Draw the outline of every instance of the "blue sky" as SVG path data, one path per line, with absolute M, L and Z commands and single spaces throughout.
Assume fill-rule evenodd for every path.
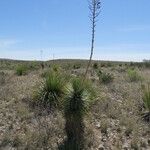
M 41 59 L 41 49 L 43 52 L 42 60 L 52 59 L 53 55 L 57 58 L 88 58 L 90 53 L 90 45 L 91 31 L 90 22 L 88 17 L 89 13 L 87 0 L 64 0 L 66 1 L 58 0 L 0 0 L 0 58 L 22 59 L 29 60 L 37 60 Z M 150 59 L 150 18 L 149 20 L 150 12 L 150 0 L 101 0 L 102 2 L 101 14 L 97 23 L 96 31 L 95 50 L 93 58 L 100 60 L 114 60 L 137 61 L 141 61 L 144 59 Z

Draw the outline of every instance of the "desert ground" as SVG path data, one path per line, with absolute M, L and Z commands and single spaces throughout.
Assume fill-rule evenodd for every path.
M 91 84 L 94 90 L 95 97 L 90 104 L 88 111 L 84 115 L 83 121 L 84 127 L 84 131 L 82 136 L 84 139 L 84 150 L 150 150 L 150 122 L 149 118 L 144 116 L 148 110 L 145 106 L 143 100 L 143 91 L 142 87 L 150 82 L 150 65 L 143 63 L 121 62 L 93 61 L 87 76 L 87 79 Z M 5 60 L 1 59 L 0 62 L 0 150 L 7 150 L 57 150 L 64 142 L 67 137 L 65 127 L 65 120 L 63 108 L 54 108 L 49 110 L 44 107 L 34 106 L 33 100 L 35 93 L 41 86 L 49 72 L 54 71 L 66 77 L 67 83 L 72 78 L 80 77 L 84 74 L 87 62 L 86 60 L 55 60 L 42 62 L 38 61 L 21 61 Z M 27 68 L 22 72 L 17 70 L 17 66 L 24 66 Z

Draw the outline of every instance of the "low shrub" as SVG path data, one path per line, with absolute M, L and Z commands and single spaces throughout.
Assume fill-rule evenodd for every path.
M 133 82 L 141 80 L 141 77 L 135 69 L 133 69 L 129 68 L 127 71 L 128 77 L 131 82 Z
M 143 62 L 145 67 L 148 68 L 150 68 L 150 60 L 146 60 Z
M 0 85 L 3 85 L 5 82 L 5 73 L 4 72 L 0 72 Z
M 81 68 L 81 64 L 78 63 L 73 65 L 73 69 L 77 69 Z
M 50 70 L 46 70 L 42 72 L 41 75 L 42 78 L 46 78 L 51 72 Z
M 93 69 L 98 69 L 99 65 L 98 67 L 98 63 L 94 63 L 93 65 Z
M 114 78 L 112 74 L 110 73 L 108 73 L 100 71 L 98 73 L 99 81 L 103 83 L 108 83 L 112 82 Z
M 52 67 L 52 71 L 57 72 L 59 72 L 61 68 L 60 67 L 59 65 L 54 64 Z
M 16 73 L 19 77 L 20 76 L 27 74 L 27 67 L 25 65 L 21 65 L 17 67 L 16 69 Z

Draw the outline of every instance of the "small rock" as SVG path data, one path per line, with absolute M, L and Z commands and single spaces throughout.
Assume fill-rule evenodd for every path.
M 98 150 L 104 150 L 104 146 L 101 144 L 100 146 L 99 144 Z
M 102 141 L 105 142 L 108 140 L 106 138 L 102 138 Z
M 99 130 L 100 126 L 100 123 L 96 123 L 96 126 Z
M 125 143 L 122 148 L 124 149 L 122 150 L 129 150 L 129 148 L 128 143 Z

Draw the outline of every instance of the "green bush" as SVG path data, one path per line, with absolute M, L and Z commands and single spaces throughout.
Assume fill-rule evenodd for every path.
M 28 66 L 28 69 L 31 70 L 36 70 L 40 68 L 40 64 L 39 64 L 35 61 L 31 62 Z
M 143 60 L 143 63 L 146 68 L 150 68 L 150 60 Z
M 61 106 L 62 102 L 62 99 L 65 93 L 65 82 L 62 76 L 59 74 L 55 72 L 50 72 L 46 77 L 42 85 L 39 90 L 35 93 L 35 97 L 34 98 L 38 104 L 39 104 L 45 107 L 55 108 Z
M 98 63 L 94 63 L 93 65 L 93 69 L 98 69 L 99 65 L 98 67 Z
M 55 64 L 52 66 L 52 70 L 55 72 L 59 72 L 61 68 L 60 67 L 60 66 Z
M 21 65 L 17 67 L 16 70 L 16 74 L 19 76 L 25 75 L 27 72 L 27 67 L 25 65 Z
M 81 64 L 78 63 L 73 65 L 73 69 L 77 69 L 81 68 Z
M 107 83 L 108 83 L 112 82 L 114 78 L 112 74 L 110 73 L 108 73 L 100 71 L 98 73 L 99 81 L 106 84 Z
M 135 69 L 128 69 L 127 72 L 128 76 L 130 81 L 133 82 L 141 80 L 141 77 Z

